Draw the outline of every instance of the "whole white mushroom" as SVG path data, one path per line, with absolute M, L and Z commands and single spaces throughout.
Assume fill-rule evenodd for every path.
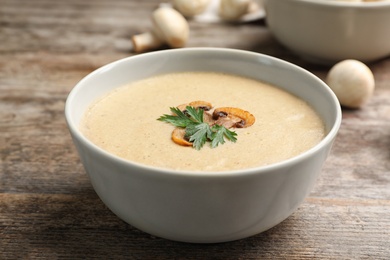
M 187 20 L 179 12 L 172 8 L 168 7 L 160 7 L 153 12 L 152 17 L 153 27 L 151 31 L 136 35 L 132 36 L 133 50 L 136 52 L 142 52 L 160 47 L 164 43 L 168 45 L 173 48 L 177 48 L 184 47 L 187 42 L 189 35 L 189 26 Z
M 223 19 L 228 21 L 232 21 L 237 20 L 247 13 L 251 3 L 251 0 L 220 0 L 219 12 L 219 16 Z
M 334 92 L 339 100 L 340 104 L 346 107 L 353 108 L 358 108 L 365 104 L 369 99 L 372 95 L 375 87 L 375 82 L 373 74 L 369 68 L 363 63 L 359 61 L 350 59 L 349 60 L 345 60 L 338 63 L 333 66 L 327 75 L 326 82 L 328 85 Z

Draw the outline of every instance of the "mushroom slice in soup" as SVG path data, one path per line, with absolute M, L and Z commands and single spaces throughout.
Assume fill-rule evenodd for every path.
M 184 146 L 192 146 L 193 144 L 187 140 L 186 141 L 185 134 L 186 132 L 184 128 L 175 128 L 172 133 L 171 137 L 173 141 L 174 142 L 179 145 Z
M 255 120 L 255 117 L 249 112 L 239 108 L 229 107 L 223 107 L 219 108 L 216 108 L 213 113 L 213 119 L 215 120 L 215 124 L 222 125 L 228 128 L 234 127 L 239 128 L 243 128 L 248 127 L 254 124 Z

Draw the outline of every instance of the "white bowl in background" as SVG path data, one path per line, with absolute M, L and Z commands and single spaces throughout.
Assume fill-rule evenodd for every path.
M 332 64 L 345 59 L 355 59 L 365 62 L 371 62 L 390 55 L 390 1 L 364 2 L 353 2 L 330 0 L 264 0 L 267 24 L 271 32 L 280 43 L 297 54 L 306 59 L 317 63 Z
M 210 48 L 186 48 L 148 53 L 119 60 L 100 68 L 88 75 L 77 84 L 67 98 L 65 112 L 67 123 L 72 137 L 86 171 L 96 192 L 104 203 L 119 217 L 133 226 L 153 235 L 177 241 L 207 243 L 231 241 L 255 235 L 276 225 L 285 219 L 296 210 L 311 190 L 334 141 L 341 122 L 341 110 L 337 98 L 327 85 L 317 77 L 305 70 L 290 63 L 272 57 L 251 52 L 228 49 Z M 325 123 L 327 134 L 321 142 L 309 150 L 293 158 L 268 166 L 224 172 L 186 172 L 155 168 L 128 161 L 113 155 L 98 147 L 86 138 L 79 130 L 79 124 L 84 112 L 94 100 L 113 89 L 127 83 L 160 74 L 182 71 L 209 71 L 230 73 L 268 82 L 288 91 L 307 101 L 318 113 Z

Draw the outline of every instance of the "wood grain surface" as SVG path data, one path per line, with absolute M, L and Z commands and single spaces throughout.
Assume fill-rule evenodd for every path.
M 149 30 L 151 24 L 149 17 L 160 1 L 110 0 L 68 1 L 50 0 L 0 0 L 0 259 L 262 259 L 390 259 L 390 57 L 368 64 L 376 79 L 375 93 L 366 106 L 358 110 L 343 109 L 343 122 L 333 149 L 312 192 L 298 210 L 282 223 L 263 233 L 243 240 L 218 244 L 189 244 L 170 241 L 148 235 L 123 222 L 107 209 L 95 193 L 79 160 L 65 124 L 64 105 L 68 93 L 80 79 L 98 67 L 115 60 L 133 55 L 128 47 L 131 35 Z M 191 35 L 187 47 L 224 47 L 248 50 L 275 56 L 299 65 L 324 79 L 330 67 L 309 64 L 290 52 L 273 39 L 264 20 L 241 24 L 207 24 L 190 21 Z

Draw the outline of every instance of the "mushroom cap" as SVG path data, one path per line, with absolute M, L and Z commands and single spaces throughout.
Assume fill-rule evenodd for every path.
M 209 4 L 211 0 L 174 0 L 173 3 L 174 7 L 182 14 L 187 17 L 191 17 L 200 14 L 205 11 L 206 8 Z
M 247 12 L 250 5 L 251 0 L 221 0 L 220 3 L 219 9 L 219 13 L 220 17 L 226 20 L 236 20 L 243 16 Z
M 189 35 L 189 26 L 185 18 L 179 12 L 172 8 L 168 7 L 160 7 L 153 12 L 152 19 L 154 26 L 154 31 L 158 38 L 159 38 L 165 42 L 171 47 L 176 48 L 183 47 L 187 42 Z
M 373 74 L 369 68 L 363 63 L 359 61 L 350 59 L 349 60 L 345 60 L 338 63 L 333 66 L 327 75 L 326 82 L 336 95 L 341 105 L 352 108 L 358 108 L 368 101 L 370 97 L 371 97 L 375 87 L 375 82 Z

